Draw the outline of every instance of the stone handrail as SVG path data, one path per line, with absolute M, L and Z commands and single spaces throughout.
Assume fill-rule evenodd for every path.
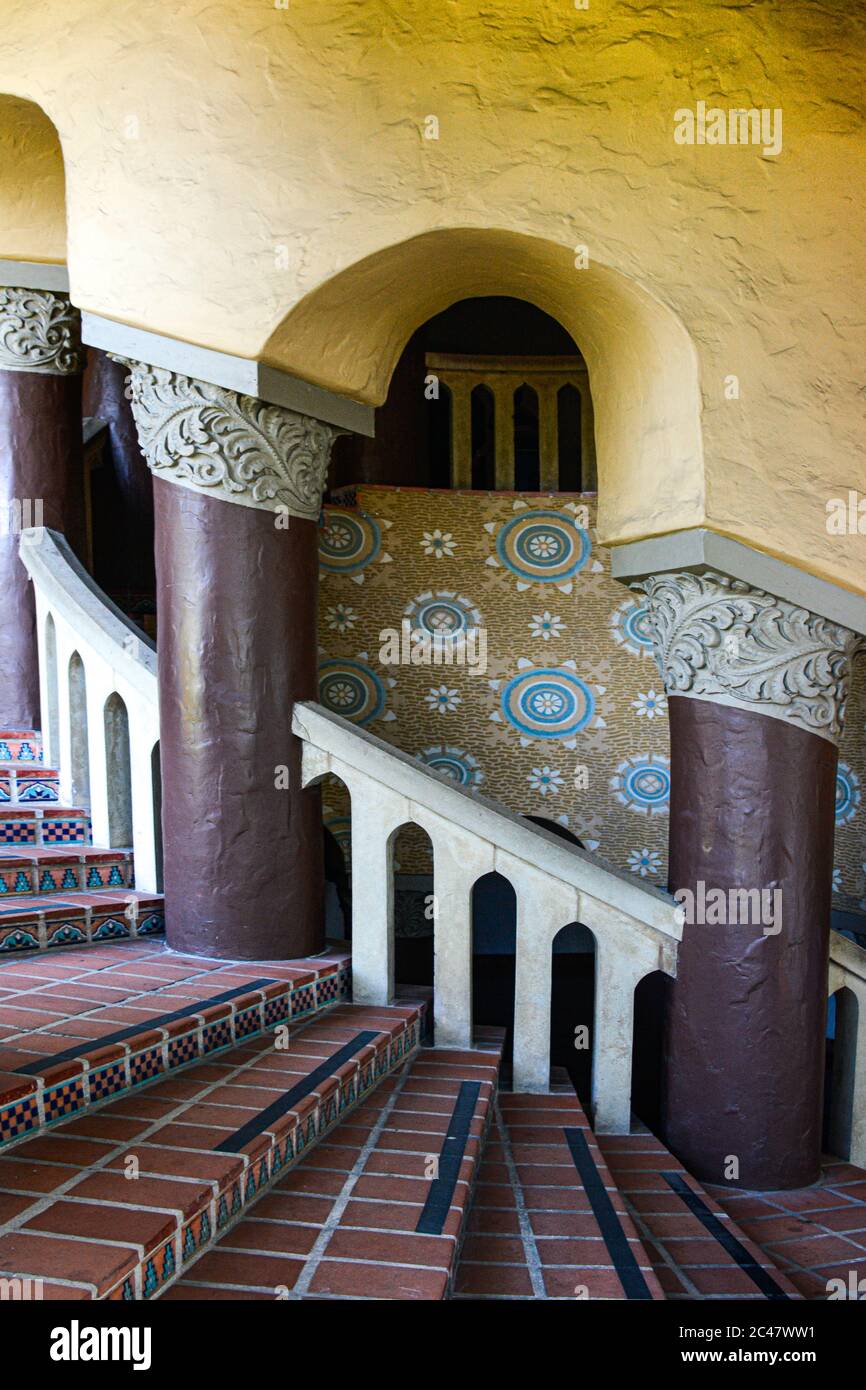
M 159 712 L 155 646 L 94 583 L 61 534 L 43 527 L 22 531 L 18 552 L 33 582 L 36 607 L 45 764 L 59 768 L 61 800 L 66 806 L 87 800 L 95 844 L 114 845 L 131 841 L 134 852 L 136 887 L 155 892 L 159 887 L 158 810 L 155 804 L 154 753 L 159 737 Z M 76 653 L 83 669 L 83 684 L 74 687 L 69 664 Z M 83 775 L 75 776 L 75 765 L 83 760 Z
M 389 1003 L 394 993 L 393 842 L 400 827 L 411 821 L 431 837 L 434 862 L 434 1023 L 437 1044 L 468 1048 L 472 1038 L 472 888 L 477 879 L 495 869 L 511 882 L 517 898 L 516 988 L 514 1026 L 514 1089 L 546 1092 L 548 1084 L 552 939 L 563 926 L 579 921 L 593 933 L 596 945 L 595 1017 L 593 1030 L 593 1111 L 598 1131 L 618 1134 L 629 1130 L 635 985 L 647 974 L 659 970 L 674 976 L 683 915 L 670 895 L 606 864 L 598 855 L 577 848 L 492 801 L 457 785 L 453 780 L 315 704 L 302 702 L 294 708 L 293 731 L 303 742 L 303 783 L 309 787 L 331 773 L 347 785 L 351 798 L 352 844 L 352 946 L 354 999 L 374 1003 Z

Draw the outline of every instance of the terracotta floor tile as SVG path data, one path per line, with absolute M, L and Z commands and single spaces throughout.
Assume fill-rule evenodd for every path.
M 117 1240 L 120 1228 L 128 1245 L 144 1247 L 150 1250 L 176 1232 L 177 1224 L 173 1216 L 147 1209 L 125 1210 L 121 1213 L 115 1208 L 91 1202 L 78 1202 L 59 1200 L 26 1222 L 21 1230 L 84 1237 L 96 1240 Z
M 533 1297 L 533 1288 L 527 1268 L 514 1265 L 502 1266 L 486 1264 L 475 1264 L 461 1260 L 458 1270 L 455 1288 L 459 1294 L 481 1296 L 522 1297 Z
M 220 1238 L 219 1250 L 242 1249 L 271 1254 L 307 1255 L 318 1237 L 318 1230 L 312 1227 L 259 1219 L 259 1205 L 252 1208 L 251 1219 L 245 1219 Z
M 0 1237 L 0 1271 L 13 1274 L 67 1280 L 92 1286 L 100 1294 L 108 1292 L 138 1264 L 138 1254 L 134 1249 L 116 1245 L 109 1246 L 95 1242 L 63 1239 L 17 1231 Z
M 268 1254 L 246 1254 L 230 1249 L 221 1248 L 208 1251 L 190 1268 L 189 1277 L 197 1282 L 211 1282 L 215 1284 L 238 1284 L 259 1287 L 272 1292 L 272 1296 L 277 1297 L 277 1290 L 282 1287 L 292 1289 L 303 1266 L 302 1259 L 289 1256 L 276 1256 Z
M 311 1292 L 347 1297 L 393 1300 L 416 1300 L 435 1301 L 444 1299 L 448 1284 L 447 1274 L 442 1270 L 426 1268 L 408 1268 L 401 1266 L 373 1265 L 330 1260 L 326 1258 L 319 1265 L 310 1286 Z

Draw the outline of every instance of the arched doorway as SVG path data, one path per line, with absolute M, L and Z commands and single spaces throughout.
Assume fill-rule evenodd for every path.
M 635 280 L 594 257 L 576 269 L 574 248 L 544 239 L 498 228 L 436 228 L 378 250 L 317 285 L 287 313 L 262 350 L 265 358 L 289 372 L 369 404 L 382 405 L 398 358 L 417 327 L 463 299 L 512 295 L 519 285 L 522 298 L 558 322 L 584 354 L 591 384 L 598 450 L 599 540 L 603 544 L 700 524 L 704 514 L 698 501 L 705 494 L 698 359 L 691 338 L 676 314 Z
M 406 822 L 392 836 L 392 874 L 394 909 L 396 979 L 400 984 L 415 986 L 432 994 L 434 979 L 434 952 L 436 905 L 434 897 L 434 863 L 432 842 L 426 832 L 415 823 Z
M 333 942 L 350 940 L 352 932 L 351 885 L 351 798 L 347 785 L 334 774 L 329 773 L 318 782 L 321 795 L 325 892 L 325 939 Z
M 653 971 L 642 978 L 636 986 L 634 998 L 634 1022 L 631 1094 L 633 1111 L 651 1131 L 658 1132 L 661 1124 L 663 1057 L 665 1018 L 670 995 L 671 977 L 661 971 Z
M 591 930 L 575 922 L 563 926 L 553 938 L 551 958 L 550 1063 L 552 1078 L 558 1070 L 566 1074 L 582 1103 L 590 1105 L 592 1093 L 592 1061 L 594 1042 L 595 991 L 595 939 Z
M 516 892 L 509 880 L 500 873 L 493 872 L 484 875 L 474 883 L 472 893 L 472 1004 L 473 1024 L 504 1029 L 503 1072 L 506 1080 L 513 1056 L 517 912 Z

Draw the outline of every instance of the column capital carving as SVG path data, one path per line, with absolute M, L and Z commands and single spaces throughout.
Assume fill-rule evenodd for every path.
M 83 371 L 84 362 L 79 311 L 71 305 L 68 295 L 47 290 L 10 287 L 0 287 L 0 369 L 51 375 L 71 375 Z
M 170 370 L 115 356 L 114 360 L 129 368 L 129 392 L 141 448 L 153 473 L 175 484 L 244 506 L 316 520 L 319 515 L 333 440 L 341 431 L 314 418 Z
M 653 641 L 654 653 L 668 696 L 699 698 L 753 711 L 788 722 L 837 744 L 842 733 L 852 658 L 863 648 L 863 640 L 856 632 L 720 572 L 676 572 L 653 576 L 630 587 L 645 592 L 649 601 L 648 623 Z

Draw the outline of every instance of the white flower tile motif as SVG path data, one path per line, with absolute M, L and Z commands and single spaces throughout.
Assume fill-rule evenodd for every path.
M 663 692 L 657 692 L 652 689 L 646 692 L 638 692 L 636 699 L 630 702 L 632 707 L 636 710 L 638 716 L 645 717 L 649 720 L 666 715 L 667 711 L 667 702 Z
M 552 614 L 546 610 L 540 614 L 533 615 L 529 623 L 531 635 L 536 638 L 540 638 L 546 641 L 558 636 L 566 630 L 566 626 L 560 616 Z
M 545 765 L 540 767 L 533 767 L 527 777 L 530 787 L 544 796 L 557 793 L 563 785 L 563 775 L 557 770 Z
M 453 556 L 457 547 L 451 532 L 443 532 L 438 528 L 430 532 L 424 531 L 422 539 L 419 543 L 425 555 L 438 559 Z
M 661 867 L 661 857 L 660 853 L 645 847 L 641 849 L 635 849 L 629 852 L 628 859 L 628 866 L 631 872 L 638 874 L 642 877 L 657 876 Z
M 462 703 L 462 698 L 455 688 L 450 688 L 443 683 L 440 687 L 432 687 L 424 699 L 431 710 L 443 715 L 456 711 L 458 705 Z
M 350 605 L 339 603 L 326 609 L 326 620 L 328 628 L 342 634 L 352 630 L 356 626 L 357 614 Z

